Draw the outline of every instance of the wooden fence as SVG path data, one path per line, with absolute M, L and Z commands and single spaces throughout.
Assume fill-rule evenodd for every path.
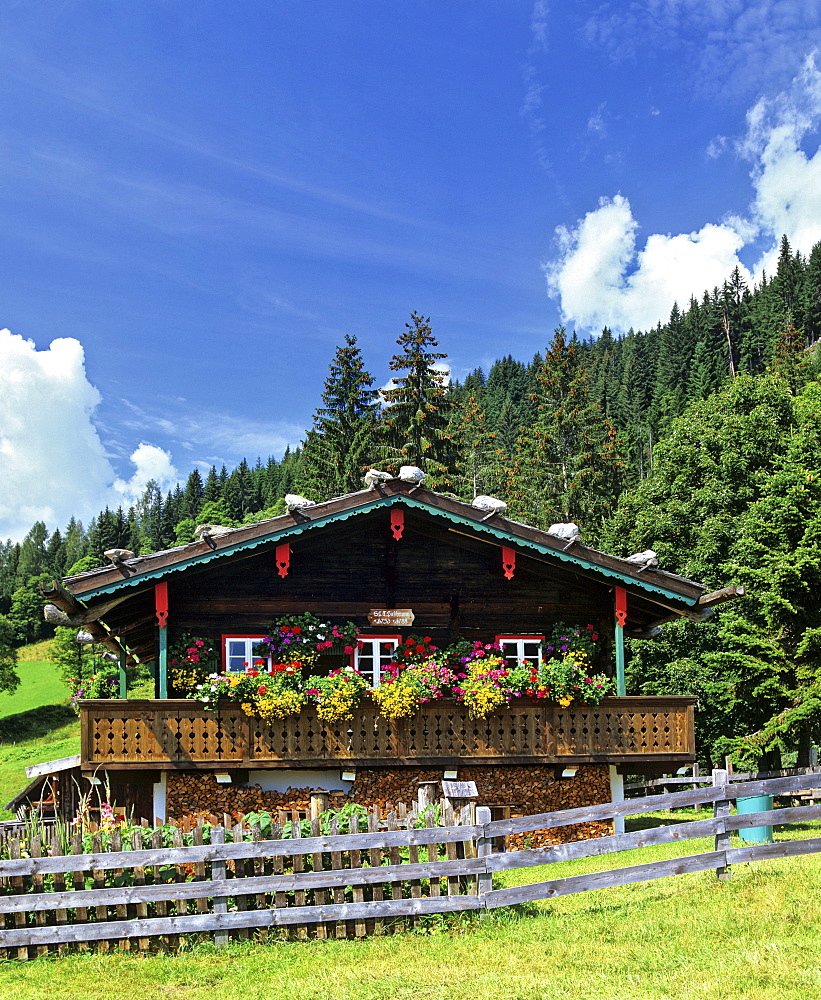
M 741 796 L 776 795 L 808 787 L 818 780 L 815 774 L 749 782 L 729 783 L 726 771 L 714 771 L 712 786 L 648 798 L 494 821 L 487 807 L 476 808 L 476 822 L 457 822 L 458 817 L 446 811 L 444 825 L 401 828 L 396 813 L 381 822 L 377 814 L 350 817 L 349 832 L 340 832 L 337 819 L 324 835 L 318 818 L 311 821 L 311 837 L 283 838 L 281 828 L 264 840 L 257 825 L 250 841 L 241 827 L 195 827 L 191 846 L 183 846 L 182 830 L 134 831 L 131 844 L 122 843 L 115 829 L 110 851 L 102 851 L 102 833 L 95 834 L 91 853 L 83 853 L 79 836 L 65 855 L 56 837 L 49 849 L 36 838 L 25 846 L 13 840 L 7 860 L 0 860 L 0 947 L 9 958 L 27 958 L 95 943 L 98 951 L 176 947 L 181 934 L 212 934 L 217 944 L 227 943 L 229 935 L 288 934 L 298 938 L 344 938 L 386 933 L 431 914 L 471 910 L 484 911 L 521 902 L 711 869 L 726 878 L 732 864 L 821 851 L 821 838 L 731 848 L 731 831 L 752 827 L 800 822 L 821 817 L 821 806 L 815 805 L 730 816 L 731 801 Z M 697 804 L 714 806 L 712 818 L 536 849 L 493 853 L 494 840 L 502 836 Z M 703 837 L 715 836 L 715 850 L 701 854 L 507 888 L 493 889 L 493 873 Z

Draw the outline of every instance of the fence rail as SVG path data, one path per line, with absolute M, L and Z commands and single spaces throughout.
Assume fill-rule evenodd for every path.
M 110 850 L 102 850 L 102 834 L 95 834 L 91 853 L 84 853 L 78 835 L 66 855 L 57 837 L 47 846 L 36 837 L 25 846 L 13 839 L 0 866 L 0 946 L 8 957 L 28 958 L 70 946 L 126 949 L 173 948 L 181 934 L 213 934 L 216 942 L 278 928 L 298 938 L 355 937 L 387 932 L 429 914 L 492 909 L 522 902 L 712 869 L 725 878 L 732 864 L 821 852 L 821 838 L 731 848 L 730 832 L 752 827 L 797 823 L 821 818 L 821 804 L 729 815 L 730 802 L 739 796 L 770 795 L 806 788 L 819 779 L 816 773 L 732 784 L 725 771 L 715 771 L 712 786 L 638 800 L 494 821 L 485 807 L 457 815 L 446 808 L 442 826 L 414 827 L 415 816 L 400 830 L 400 816 L 391 812 L 386 825 L 375 812 L 367 818 L 367 832 L 359 826 L 366 818 L 352 815 L 348 832 L 341 832 L 335 818 L 327 835 L 321 833 L 318 819 L 312 820 L 310 837 L 283 838 L 277 828 L 272 839 L 263 839 L 258 825 L 249 841 L 240 824 L 232 829 L 214 828 L 194 828 L 192 846 L 182 846 L 182 830 L 173 829 L 174 846 L 163 845 L 163 831 L 134 831 L 131 843 L 124 843 L 115 829 Z M 660 800 L 669 808 L 712 803 L 714 815 L 702 820 L 534 849 L 493 853 L 494 839 L 504 835 L 646 812 L 658 808 Z M 701 854 L 507 888 L 492 888 L 493 873 L 704 837 L 715 836 L 715 849 Z M 143 835 L 151 836 L 151 848 L 144 847 Z

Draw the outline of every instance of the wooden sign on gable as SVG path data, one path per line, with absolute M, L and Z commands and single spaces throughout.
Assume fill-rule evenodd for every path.
M 383 610 L 375 609 L 368 612 L 368 619 L 371 626 L 376 627 L 389 627 L 393 628 L 404 627 L 408 627 L 412 625 L 415 617 L 412 609 L 391 609 Z

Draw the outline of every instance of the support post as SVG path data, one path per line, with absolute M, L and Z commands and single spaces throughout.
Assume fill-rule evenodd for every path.
M 158 630 L 158 695 L 160 699 L 168 699 L 167 666 L 168 653 L 167 644 L 167 629 L 161 626 Z
M 480 872 L 477 878 L 477 895 L 481 902 L 483 897 L 492 890 L 492 872 Z M 476 841 L 476 857 L 480 860 L 488 857 L 492 851 L 492 839 L 485 836 L 483 832 Z M 477 806 L 476 811 L 476 824 L 483 828 L 491 822 L 491 809 L 486 806 Z M 490 913 L 483 907 L 480 911 L 480 917 L 487 917 Z
M 615 593 L 615 637 L 616 681 L 616 694 L 621 697 L 626 695 L 625 669 L 624 628 L 627 616 L 627 594 L 625 588 L 617 586 L 613 589 Z
M 328 801 L 329 797 L 327 792 L 318 790 L 311 794 L 310 799 L 310 820 L 318 820 L 323 812 L 327 811 L 328 807 Z
M 127 654 L 124 648 L 120 651 L 119 662 L 119 699 L 127 699 L 127 684 L 126 661 Z
M 731 833 L 722 827 L 721 831 L 715 835 L 715 851 L 727 851 L 730 847 Z M 726 799 L 714 801 L 714 818 L 727 818 L 730 813 L 730 801 Z M 712 786 L 726 787 L 728 780 L 728 772 L 724 769 L 712 769 Z M 721 866 L 716 869 L 716 877 L 722 881 L 731 878 L 731 870 L 729 866 Z
M 168 603 L 168 585 L 165 580 L 155 584 L 155 612 L 158 624 L 157 665 L 158 697 L 162 699 L 168 699 L 167 669 L 168 649 L 167 637 Z

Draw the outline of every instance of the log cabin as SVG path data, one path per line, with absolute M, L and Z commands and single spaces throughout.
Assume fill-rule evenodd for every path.
M 122 695 L 129 664 L 151 663 L 155 679 L 154 699 L 93 699 L 80 704 L 82 741 L 78 771 L 87 777 L 107 773 L 122 806 L 152 821 L 187 815 L 304 807 L 311 789 L 324 789 L 334 802 L 349 798 L 367 805 L 415 800 L 418 787 L 450 777 L 475 782 L 479 802 L 507 816 L 619 799 L 623 773 L 665 774 L 695 761 L 692 697 L 630 697 L 624 687 L 624 636 L 651 640 L 663 624 L 681 616 L 699 622 L 713 615 L 715 605 L 736 595 L 734 587 L 710 595 L 702 585 L 645 563 L 632 562 L 394 478 L 367 489 L 248 526 L 204 533 L 200 541 L 144 556 L 119 555 L 113 563 L 44 587 L 44 594 L 66 622 L 88 631 L 119 658 Z M 597 705 L 564 705 L 523 697 L 483 718 L 472 718 L 463 704 L 442 700 L 424 703 L 411 718 L 387 719 L 369 702 L 343 723 L 322 722 L 313 706 L 270 724 L 247 714 L 235 703 L 207 712 L 198 701 L 169 697 L 168 634 L 197 634 L 220 646 L 224 669 L 250 661 L 255 646 L 279 616 L 305 613 L 356 624 L 361 635 L 353 664 L 376 685 L 395 648 L 410 633 L 427 635 L 440 647 L 459 639 L 501 643 L 508 659 L 537 657 L 556 623 L 593 628 L 599 637 L 596 668 L 613 677 L 615 693 Z M 324 670 L 344 662 L 336 651 L 324 659 Z

